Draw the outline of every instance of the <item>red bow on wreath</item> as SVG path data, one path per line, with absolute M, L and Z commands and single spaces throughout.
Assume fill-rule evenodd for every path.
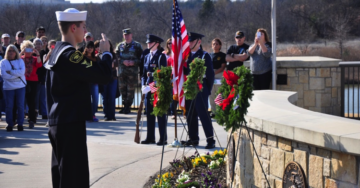
M 223 110 L 225 110 L 227 106 L 231 103 L 232 100 L 235 96 L 235 90 L 234 85 L 237 85 L 237 82 L 240 77 L 236 75 L 236 74 L 231 71 L 224 71 L 223 74 L 223 76 L 226 80 L 227 84 L 231 86 L 232 88 L 229 95 L 226 99 L 225 98 L 221 104 L 220 102 L 220 108 L 221 106 Z
M 154 97 L 153 106 L 155 107 L 159 99 L 158 98 L 157 92 L 158 88 L 156 87 L 155 86 L 155 82 L 153 82 L 149 84 L 151 92 L 152 93 L 154 93 Z

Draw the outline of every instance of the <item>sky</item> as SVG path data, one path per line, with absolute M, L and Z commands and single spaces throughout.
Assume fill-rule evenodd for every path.
M 87 3 L 91 2 L 96 3 L 101 3 L 106 1 L 104 0 L 67 0 L 65 1 L 70 1 L 72 3 Z

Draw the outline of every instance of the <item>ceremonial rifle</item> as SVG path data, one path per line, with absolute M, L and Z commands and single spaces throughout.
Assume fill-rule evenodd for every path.
M 145 94 L 142 94 L 141 101 L 141 102 L 138 109 L 136 121 L 136 131 L 134 141 L 135 142 L 139 144 L 140 142 L 140 134 L 139 125 L 142 114 L 144 100 L 145 98 Z

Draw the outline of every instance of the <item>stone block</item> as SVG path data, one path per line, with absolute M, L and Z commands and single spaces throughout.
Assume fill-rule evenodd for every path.
M 331 101 L 331 106 L 333 107 L 337 105 L 338 103 L 337 102 L 337 98 L 332 98 Z
M 316 69 L 315 68 L 311 68 L 310 67 L 309 72 L 310 77 L 316 77 Z
M 298 147 L 299 149 L 304 151 L 309 152 L 309 145 L 307 144 L 302 143 L 298 143 Z
M 313 155 L 310 155 L 309 158 L 309 175 L 308 177 L 309 187 L 317 187 L 322 188 L 323 186 L 323 159 L 324 158 Z
M 321 97 L 321 107 L 327 107 L 331 106 L 331 95 L 330 93 L 328 94 L 322 94 Z
M 296 75 L 295 69 L 293 68 L 289 68 L 288 67 L 287 72 L 288 77 L 295 77 Z
M 283 187 L 282 182 L 282 180 L 276 179 L 275 182 L 275 188 L 282 188 Z
M 278 141 L 278 147 L 283 150 L 287 151 L 291 151 L 292 149 L 291 145 L 291 141 L 283 138 L 281 138 L 279 136 Z
M 356 184 L 357 183 L 356 179 L 357 177 L 356 170 L 357 172 L 356 165 L 356 160 L 355 156 L 343 153 L 336 152 L 332 152 L 331 165 L 331 178 L 350 183 Z
M 308 109 L 315 112 L 321 112 L 321 108 L 317 107 L 309 107 Z
M 269 169 L 269 161 L 265 160 L 264 161 L 263 159 L 262 164 L 265 174 L 269 175 L 270 174 Z
M 330 77 L 330 68 L 318 68 L 316 72 L 317 72 L 317 77 Z
M 249 140 L 245 140 L 245 162 L 244 160 L 245 166 L 245 173 L 248 174 L 253 174 L 253 168 L 254 152 L 251 142 Z
M 315 91 L 308 90 L 310 91 L 304 91 L 304 106 L 307 107 L 315 107 Z
M 332 85 L 332 78 L 326 78 L 325 81 L 325 86 L 327 87 L 331 87 Z
M 285 159 L 284 168 L 286 168 L 286 167 L 290 162 L 294 161 L 294 154 L 290 152 L 285 152 Z
M 315 103 L 316 107 L 321 108 L 322 104 L 321 100 L 322 100 L 321 96 L 322 98 L 322 94 L 321 93 L 317 93 L 315 99 L 316 97 L 316 105 Z
M 304 105 L 304 100 L 302 99 L 298 99 L 296 106 L 301 107 L 305 106 Z
M 338 188 L 337 182 L 336 181 L 332 179 L 326 178 L 325 181 L 325 188 Z
M 308 83 L 309 79 L 309 76 L 307 75 L 299 75 L 299 83 Z
M 261 142 L 263 145 L 267 145 L 267 137 L 266 133 L 262 133 L 261 136 Z
M 310 87 L 311 91 L 313 89 L 325 89 L 325 79 L 323 78 L 310 78 Z
M 268 160 L 270 159 L 270 155 L 271 149 L 265 146 L 262 146 L 261 149 L 261 157 Z
M 338 70 L 335 68 L 331 68 L 331 72 L 336 72 Z
M 258 155 L 261 156 L 261 132 L 258 131 L 254 131 L 254 143 L 255 149 Z
M 243 188 L 247 187 L 245 188 L 251 188 L 252 187 L 254 183 L 254 179 L 252 175 L 249 175 L 245 174 L 245 186 L 243 186 Z
M 332 174 L 330 174 L 330 170 L 331 160 L 327 158 L 324 158 L 323 171 L 323 175 L 324 177 L 328 177 Z
M 310 146 L 310 154 L 316 155 L 316 147 L 312 146 Z
M 290 85 L 297 84 L 298 84 L 298 77 L 290 77 Z
M 298 98 L 303 98 L 303 90 L 304 92 L 303 88 L 303 84 L 292 84 L 291 86 L 291 90 L 294 91 L 296 91 L 298 94 Z
M 294 149 L 294 161 L 298 163 L 303 169 L 306 177 L 308 177 L 307 168 L 307 152 L 305 151 L 300 150 L 296 149 Z
M 304 92 L 305 91 L 309 90 L 309 84 L 307 83 L 303 85 Z
M 277 68 L 279 69 L 276 69 L 277 74 L 287 74 L 287 69 L 281 68 Z
M 333 87 L 331 91 L 331 97 L 336 98 L 337 96 L 337 87 Z
M 306 70 L 302 71 L 298 71 L 298 74 L 299 76 L 304 75 L 308 76 L 309 75 L 309 71 L 304 71 Z
M 271 149 L 270 164 L 270 174 L 280 178 L 282 178 L 284 170 L 285 154 L 286 153 L 282 150 L 273 148 Z
M 277 137 L 272 135 L 268 134 L 267 139 L 267 145 L 273 147 L 275 147 L 276 149 L 277 145 Z
M 341 74 L 337 72 L 333 72 L 331 73 L 332 83 L 332 87 L 340 87 L 341 85 Z
M 317 155 L 322 157 L 330 159 L 330 151 L 325 149 L 319 148 L 317 150 Z

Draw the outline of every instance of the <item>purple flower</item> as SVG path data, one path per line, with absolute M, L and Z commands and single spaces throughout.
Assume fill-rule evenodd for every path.
M 206 155 L 210 155 L 208 151 L 206 154 Z
M 210 171 L 208 171 L 208 175 L 212 175 L 212 172 Z
M 218 187 L 221 188 L 222 185 L 220 184 L 218 184 Z
M 204 177 L 205 177 L 205 174 L 203 173 L 200 174 Z

